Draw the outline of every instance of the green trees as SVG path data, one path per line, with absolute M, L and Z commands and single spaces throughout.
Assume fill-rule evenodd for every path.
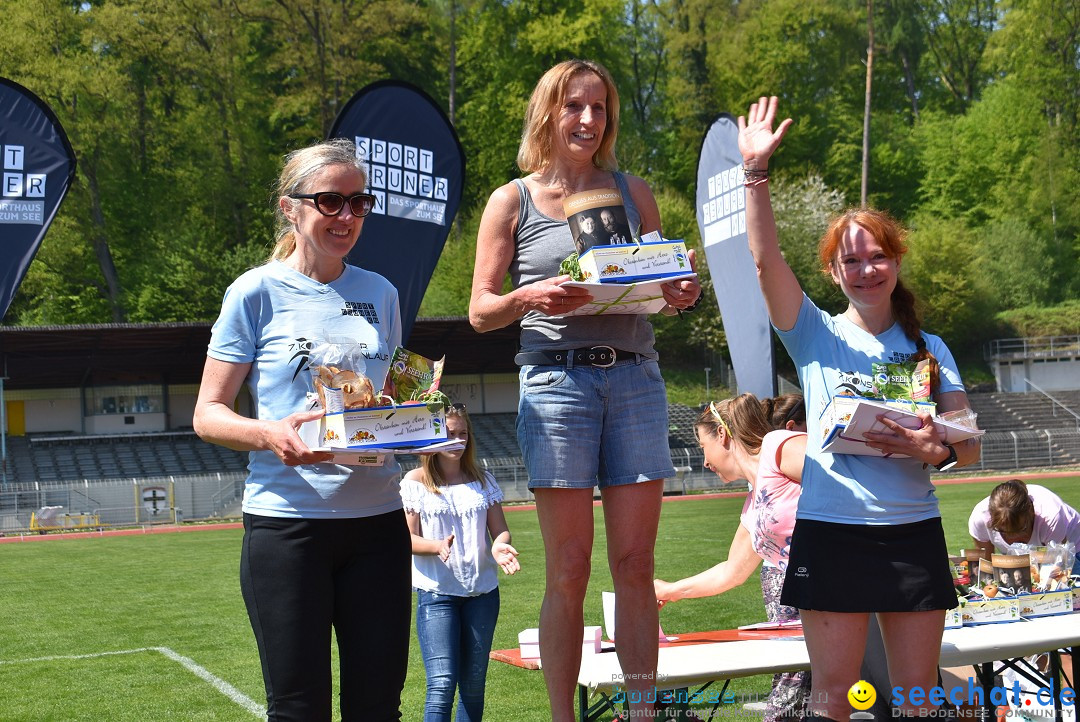
M 697 157 L 703 133 L 719 112 L 740 113 L 761 94 L 780 94 L 782 112 L 796 120 L 773 166 L 781 243 L 808 292 L 827 306 L 840 301 L 814 263 L 814 243 L 828 213 L 858 202 L 867 25 L 865 0 L 300 0 L 34 0 L 8 6 L 0 30 L 0 71 L 43 97 L 60 117 L 79 158 L 77 179 L 4 322 L 25 324 L 210 319 L 229 280 L 266 255 L 271 233 L 269 189 L 282 153 L 324 136 L 341 106 L 366 83 L 385 77 L 407 78 L 447 105 L 453 85 L 457 128 L 466 150 L 468 176 L 461 213 L 422 313 L 462 314 L 466 311 L 477 218 L 491 190 L 519 174 L 514 163 L 527 96 L 543 70 L 568 57 L 591 57 L 611 68 L 621 91 L 620 163 L 625 170 L 648 178 L 660 200 L 667 235 L 697 241 L 692 208 Z M 927 325 L 954 340 L 976 341 L 997 332 L 986 320 L 1008 309 L 1066 305 L 1080 297 L 1080 69 L 1080 6 L 1074 0 L 877 0 L 868 200 L 900 217 L 914 230 L 903 276 L 927 300 Z M 693 336 L 714 350 L 724 345 L 721 325 L 712 310 L 693 320 Z M 687 334 L 667 331 L 664 321 L 657 333 L 676 347 Z
M 416 79 L 434 56 L 422 7 L 410 2 L 330 3 L 204 0 L 104 0 L 89 2 L 37 1 L 13 5 L 0 28 L 0 69 L 48 101 L 68 133 L 78 159 L 76 179 L 5 321 L 34 324 L 213 319 L 226 284 L 245 268 L 265 257 L 271 236 L 270 188 L 282 153 L 324 136 L 340 106 L 367 81 L 393 74 Z

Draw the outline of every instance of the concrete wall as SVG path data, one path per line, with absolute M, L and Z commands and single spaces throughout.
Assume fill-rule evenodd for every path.
M 143 433 L 190 429 L 198 393 L 198 384 L 168 386 L 169 413 L 152 412 L 82 415 L 82 401 L 79 389 L 42 389 L 5 391 L 4 400 L 10 410 L 12 401 L 22 401 L 26 433 L 91 434 Z M 517 375 L 513 373 L 447 375 L 442 378 L 441 389 L 455 402 L 466 403 L 471 413 L 500 413 L 517 411 L 518 393 Z M 236 409 L 241 415 L 254 416 L 254 410 L 250 396 L 245 386 L 237 400 Z M 8 422 L 5 433 L 13 426 Z M 5 423 L 10 420 L 5 413 Z
M 82 433 L 82 419 L 81 400 L 77 398 L 61 398 L 50 399 L 26 399 L 24 407 L 25 419 L 25 428 L 28 433 L 54 433 L 67 432 Z M 12 400 L 13 392 L 6 392 L 7 400 Z
M 1080 389 L 1080 357 L 1054 358 L 1003 359 L 996 362 L 994 368 L 998 390 L 1004 392 L 1023 392 L 1031 390 L 1025 382 L 1025 378 L 1046 392 Z

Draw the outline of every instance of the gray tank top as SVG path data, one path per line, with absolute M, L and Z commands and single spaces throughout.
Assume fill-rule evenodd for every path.
M 561 350 L 603 345 L 656 358 L 653 329 L 645 314 L 617 314 L 594 316 L 548 317 L 537 311 L 528 311 L 521 320 L 520 346 L 523 351 Z M 553 219 L 541 213 L 534 204 L 527 186 L 521 179 L 515 179 L 519 194 L 519 210 L 515 254 L 508 270 L 514 287 L 557 276 L 561 262 L 576 250 L 567 221 Z M 628 222 L 636 238 L 640 232 L 640 215 L 634 204 L 624 177 L 617 171 L 612 174 L 623 198 Z

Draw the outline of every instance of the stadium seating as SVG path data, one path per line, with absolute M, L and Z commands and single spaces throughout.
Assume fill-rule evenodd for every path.
M 119 435 L 36 434 L 7 437 L 8 464 L 5 477 L 12 483 L 138 478 L 246 470 L 247 454 L 204 442 L 191 431 Z M 1077 429 L 1078 419 L 1038 394 L 989 393 L 969 395 L 981 428 L 991 431 L 1030 431 L 1048 429 Z M 520 467 L 520 451 L 516 442 L 516 413 L 472 414 L 478 456 L 490 467 Z M 689 457 L 699 454 L 694 432 L 698 410 L 680 404 L 669 404 L 668 445 L 675 457 L 680 453 Z M 1080 391 L 1056 392 L 1055 397 L 1075 413 L 1080 413 Z M 401 456 L 400 461 L 405 469 L 414 468 L 418 462 L 415 456 Z
M 202 441 L 192 431 L 142 434 L 87 436 L 71 434 L 40 434 L 8 438 L 8 452 L 9 456 L 8 481 L 13 482 L 92 480 L 209 473 L 221 471 L 243 471 L 246 467 L 247 455 Z
M 1077 418 L 1039 393 L 988 393 L 984 394 L 971 394 L 969 398 L 973 409 L 979 414 L 978 421 L 979 427 L 988 431 L 1015 431 L 1053 429 L 1079 429 L 1080 425 Z M 1080 414 L 1080 390 L 1054 392 L 1053 397 L 1076 414 Z

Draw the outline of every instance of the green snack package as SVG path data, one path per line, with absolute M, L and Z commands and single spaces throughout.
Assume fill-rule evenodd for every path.
M 436 394 L 441 380 L 445 358 L 434 361 L 398 346 L 391 360 L 384 385 L 384 393 L 400 404 L 410 401 L 422 400 L 426 401 Z
M 873 363 L 872 368 L 875 396 L 887 399 L 921 401 L 930 401 L 930 382 L 929 363 L 926 359 L 916 362 L 892 363 Z

